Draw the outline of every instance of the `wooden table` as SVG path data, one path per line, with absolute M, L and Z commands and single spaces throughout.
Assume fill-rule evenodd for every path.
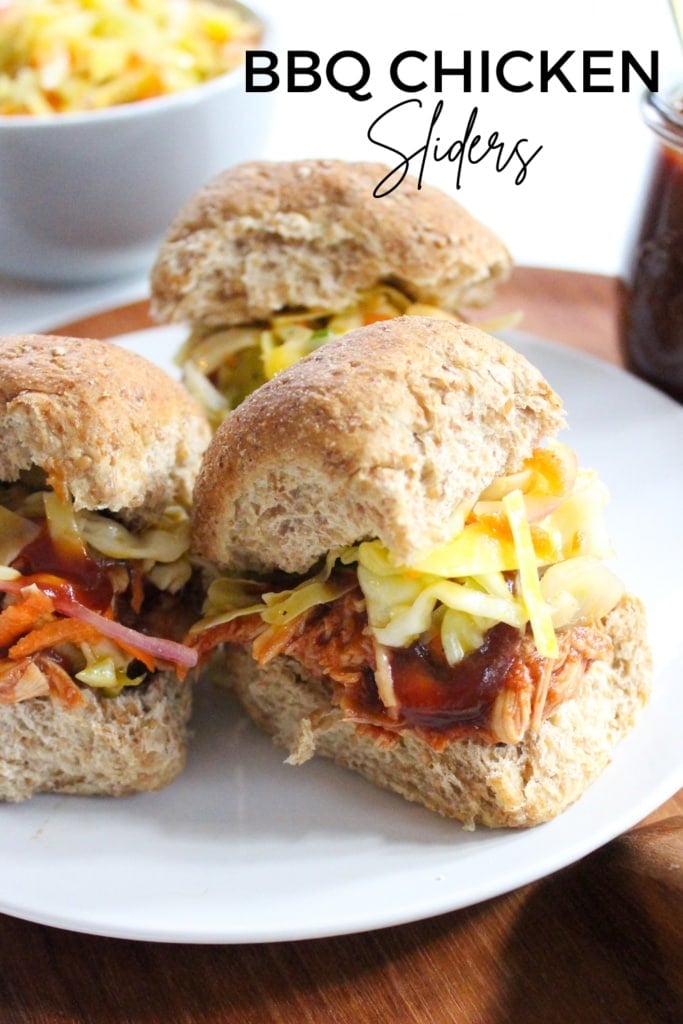
M 640 825 L 574 865 L 500 898 L 426 921 L 354 936 L 276 944 L 229 946 L 178 946 L 89 937 L 0 916 L 0 1024 L 207 1024 L 212 1021 L 233 1024 L 373 1024 L 680 1024 L 683 1020 L 683 793 L 678 794 Z M 612 279 L 574 273 L 520 268 L 495 302 L 496 311 L 524 310 L 523 329 L 619 362 L 616 326 L 617 283 Z M 149 324 L 145 302 L 98 316 L 62 328 L 62 332 L 105 337 Z

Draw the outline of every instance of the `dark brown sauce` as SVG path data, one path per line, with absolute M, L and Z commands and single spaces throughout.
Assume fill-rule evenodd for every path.
M 624 286 L 622 298 L 622 347 L 626 365 L 641 377 L 683 402 L 683 151 L 660 143 L 654 157 L 643 211 Z
M 98 563 L 83 551 L 63 550 L 54 543 L 44 523 L 42 523 L 40 532 L 35 539 L 25 546 L 12 565 L 25 577 L 21 582 L 27 585 L 34 583 L 49 596 L 77 601 L 93 610 L 103 612 L 112 602 L 113 590 L 105 565 Z
M 475 726 L 488 724 L 490 709 L 513 667 L 519 653 L 520 639 L 519 631 L 505 624 L 499 624 L 488 631 L 481 647 L 469 654 L 454 666 L 450 666 L 440 652 L 421 644 L 392 650 L 391 663 L 395 694 L 400 707 L 401 719 L 405 725 L 439 731 L 447 731 L 455 725 L 466 723 Z

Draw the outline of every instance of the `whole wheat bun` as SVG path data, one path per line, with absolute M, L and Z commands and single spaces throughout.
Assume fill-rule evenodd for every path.
M 274 742 L 288 751 L 290 763 L 299 764 L 315 754 L 327 757 L 378 785 L 445 816 L 457 819 L 469 828 L 479 824 L 491 827 L 527 827 L 552 819 L 575 801 L 609 764 L 616 743 L 632 728 L 650 692 L 651 667 L 643 605 L 634 597 L 625 597 L 604 622 L 613 643 L 611 662 L 594 662 L 585 674 L 577 696 L 565 702 L 541 724 L 540 730 L 516 745 L 492 744 L 476 739 L 454 741 L 440 754 L 408 731 L 403 733 L 394 747 L 386 750 L 356 731 L 331 701 L 331 686 L 304 673 L 296 661 L 280 656 L 261 670 L 243 647 L 225 648 L 225 678 L 254 723 L 273 737 Z
M 0 481 L 11 482 L 35 465 L 46 471 L 49 484 L 57 491 L 71 493 L 76 508 L 107 509 L 140 524 L 172 503 L 190 504 L 193 482 L 210 433 L 205 419 L 181 386 L 153 364 L 109 342 L 53 336 L 17 335 L 0 337 Z M 103 697 L 87 687 L 80 688 L 84 703 L 70 710 L 46 696 L 0 706 L 0 800 L 19 801 L 41 792 L 119 795 L 163 787 L 181 771 L 185 761 L 186 727 L 191 705 L 191 687 L 168 672 L 158 672 L 138 687 L 126 687 L 117 698 Z
M 22 801 L 40 792 L 114 796 L 159 789 L 171 782 L 184 767 L 186 758 L 187 724 L 191 706 L 191 687 L 169 672 L 159 673 L 138 687 L 127 687 L 115 698 L 101 698 L 87 688 L 82 689 L 84 705 L 68 710 L 45 696 L 0 707 L 0 799 L 12 802 Z
M 154 364 L 112 343 L 90 339 L 35 335 L 0 336 L 0 422 L 3 440 L 0 450 L 0 481 L 10 482 L 34 465 L 45 470 L 54 490 L 71 492 L 76 508 L 109 509 L 124 518 L 146 518 L 175 502 L 188 505 L 201 456 L 209 438 L 209 428 L 202 413 L 180 385 Z
M 539 371 L 509 346 L 467 324 L 410 316 L 379 322 L 335 339 L 280 374 L 246 399 L 218 429 L 205 455 L 195 490 L 193 543 L 197 552 L 214 562 L 236 570 L 306 572 L 327 550 L 375 537 L 404 560 L 451 538 L 453 520 L 461 504 L 473 502 L 495 476 L 517 469 L 543 438 L 553 435 L 565 423 L 561 402 Z
M 152 314 L 161 321 L 185 320 L 206 325 L 230 325 L 264 319 L 283 309 L 301 307 L 340 310 L 356 302 L 361 292 L 381 282 L 396 283 L 411 299 L 448 308 L 485 303 L 510 272 L 511 258 L 502 242 L 447 194 L 408 177 L 391 194 L 375 199 L 373 191 L 390 169 L 382 164 L 333 160 L 304 160 L 289 162 L 254 161 L 230 168 L 207 183 L 176 215 L 161 246 L 151 276 Z

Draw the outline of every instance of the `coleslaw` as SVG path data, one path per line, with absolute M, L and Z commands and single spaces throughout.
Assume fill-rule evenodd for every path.
M 242 62 L 245 49 L 259 40 L 260 27 L 237 8 L 204 0 L 8 0 L 0 0 L 0 115 L 49 114 L 100 109 L 183 91 L 231 70 Z

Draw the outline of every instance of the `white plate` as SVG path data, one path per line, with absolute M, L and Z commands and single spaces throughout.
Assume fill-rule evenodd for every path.
M 597 468 L 613 493 L 608 513 L 620 575 L 648 604 L 657 671 L 654 695 L 637 728 L 619 745 L 611 765 L 580 801 L 554 821 L 527 831 L 478 831 L 471 833 L 322 760 L 296 769 L 282 765 L 282 755 L 246 721 L 224 695 L 200 689 L 188 769 L 164 792 L 117 800 L 40 796 L 24 804 L 0 806 L 0 910 L 25 919 L 107 936 L 166 941 L 236 943 L 330 936 L 411 921 L 476 903 L 553 872 L 600 846 L 653 811 L 683 785 L 680 736 L 683 663 L 683 546 L 679 536 L 683 501 L 683 409 L 623 372 L 563 347 L 511 332 L 507 338 L 535 362 L 565 399 L 572 429 L 564 435 L 579 453 L 582 463 Z M 175 328 L 155 328 L 118 339 L 167 367 L 182 333 Z

